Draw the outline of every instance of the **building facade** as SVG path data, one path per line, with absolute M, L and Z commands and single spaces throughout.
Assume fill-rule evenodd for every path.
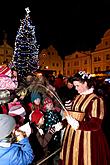
M 91 52 L 90 51 L 80 52 L 77 51 L 73 53 L 70 55 L 65 56 L 64 67 L 64 75 L 67 76 L 74 75 L 77 71 L 82 70 L 84 70 L 89 73 L 97 73 L 102 71 L 106 71 L 110 70 L 110 29 L 108 29 L 104 34 L 102 38 L 101 37 L 101 42 L 97 45 L 95 50 Z
M 57 50 L 51 45 L 46 49 L 43 49 L 39 54 L 39 60 L 40 68 L 43 70 L 53 70 L 55 71 L 55 75 L 58 76 L 58 74 L 62 74 L 65 76 L 69 76 L 73 75 L 80 70 L 84 70 L 89 73 L 97 73 L 97 72 L 110 70 L 110 29 L 108 29 L 104 34 L 102 38 L 101 37 L 101 42 L 97 45 L 96 46 L 95 50 L 91 52 L 89 51 L 80 51 L 82 52 L 77 51 L 69 55 L 65 56 L 64 60 L 60 57 Z M 7 37 L 5 33 L 3 41 L 3 45 L 0 46 L 0 65 L 4 63 L 8 63 L 11 61 L 13 54 L 13 49 L 7 42 Z
M 54 70 L 57 72 L 55 73 L 57 77 L 58 74 L 63 74 L 63 61 L 59 55 L 56 49 L 51 45 L 46 49 L 44 49 L 40 52 L 42 53 L 39 53 L 39 60 L 40 68 L 44 70 Z
M 7 39 L 6 33 L 3 40 L 3 45 L 0 45 L 0 65 L 4 64 L 4 63 L 8 64 L 11 60 L 13 55 L 13 49 L 9 44 L 8 46 Z
M 108 29 L 104 34 L 104 35 L 101 39 L 101 41 L 96 47 L 95 51 L 91 53 L 92 57 L 92 69 L 93 73 L 97 72 L 110 70 L 110 29 Z
M 91 72 L 91 53 L 89 52 L 79 52 L 78 51 L 74 52 L 72 55 L 66 56 L 65 55 L 64 68 L 64 74 L 65 76 L 69 76 L 73 75 L 77 72 L 81 70 L 85 70 L 87 72 Z

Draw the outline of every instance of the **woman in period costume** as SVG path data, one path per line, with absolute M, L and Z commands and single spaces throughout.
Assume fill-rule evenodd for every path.
M 70 112 L 69 110 L 66 117 L 68 124 L 66 128 L 63 141 L 62 148 L 60 155 L 60 160 L 59 164 L 62 165 L 110 165 L 110 153 L 107 142 L 106 141 L 105 136 L 102 130 L 102 123 L 104 116 L 105 111 L 104 106 L 103 100 L 95 94 L 94 93 L 93 83 L 91 75 L 84 72 L 84 71 L 80 71 L 74 75 L 73 79 L 73 83 L 75 87 L 79 94 L 78 94 L 73 102 L 72 108 Z

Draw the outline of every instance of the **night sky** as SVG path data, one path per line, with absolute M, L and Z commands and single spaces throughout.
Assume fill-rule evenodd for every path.
M 63 1 L 57 0 L 32 0 L 28 1 L 20 0 L 16 0 L 15 2 L 9 1 L 3 1 L 0 5 L 0 42 L 2 41 L 4 29 L 8 35 L 8 43 L 14 47 L 14 43 L 17 32 L 20 25 L 20 19 L 23 19 L 25 15 L 25 7 L 29 7 L 31 11 L 30 15 L 32 20 L 33 25 L 35 25 L 36 29 L 36 36 L 40 43 L 40 50 L 48 47 L 51 43 L 58 51 L 61 57 L 68 55 L 77 50 L 79 51 L 94 50 L 96 45 L 100 42 L 101 38 L 106 30 L 110 28 L 110 0 L 105 0 L 101 1 L 97 0 L 75 0 L 71 1 L 67 0 Z

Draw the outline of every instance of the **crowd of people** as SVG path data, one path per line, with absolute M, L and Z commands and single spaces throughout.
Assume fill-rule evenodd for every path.
M 37 76 L 32 74 L 28 74 L 21 82 L 19 80 L 16 70 L 11 70 L 10 78 L 15 85 L 11 86 L 11 84 L 7 82 L 8 83 L 5 87 L 1 85 L 0 88 L 0 159 L 1 165 L 11 164 L 12 165 L 18 164 L 19 165 L 33 165 L 42 160 L 46 158 L 59 148 L 61 152 L 59 152 L 42 163 L 44 165 L 81 165 L 85 164 L 90 165 L 109 165 L 110 163 L 109 125 L 108 115 L 109 101 L 109 90 L 104 94 L 105 88 L 101 88 L 97 85 L 92 76 L 84 71 L 80 71 L 74 75 L 65 78 L 61 75 L 54 79 L 50 77 L 46 77 L 43 75 Z M 110 87 L 107 85 L 107 90 Z M 6 72 L 5 75 L 6 78 Z

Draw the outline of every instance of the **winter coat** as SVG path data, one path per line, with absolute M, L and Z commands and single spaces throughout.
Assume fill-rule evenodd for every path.
M 29 140 L 33 150 L 35 156 L 34 161 L 35 162 L 46 157 L 49 153 L 48 148 L 48 144 L 52 137 L 55 132 L 56 131 L 52 128 L 48 130 L 48 132 L 42 135 L 40 134 L 34 123 L 31 123 L 32 132 L 30 136 L 29 135 Z M 42 127 L 43 129 L 43 126 Z
M 28 138 L 25 138 L 18 143 L 14 143 L 9 147 L 5 147 L 1 146 L 1 143 L 0 146 L 0 165 L 29 165 L 31 162 L 32 164 L 32 162 L 34 158 L 32 149 L 30 144 Z

